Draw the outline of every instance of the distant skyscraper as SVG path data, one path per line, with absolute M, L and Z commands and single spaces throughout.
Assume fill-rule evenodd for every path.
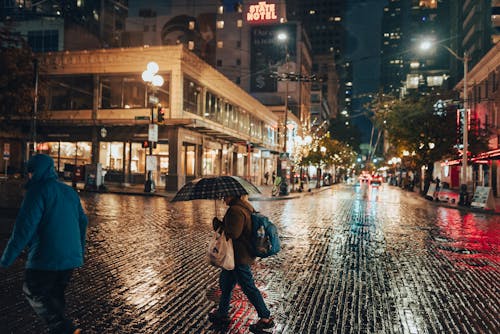
M 0 16 L 3 22 L 12 22 L 15 30 L 25 36 L 32 49 L 36 52 L 42 52 L 62 50 L 69 50 L 90 49 L 108 47 L 122 47 L 122 33 L 125 27 L 125 20 L 128 13 L 128 0 L 78 1 L 79 0 L 63 1 L 47 0 L 49 1 L 6 1 L 0 2 Z
M 403 40 L 404 42 L 403 30 L 404 16 L 405 10 L 403 1 L 399 0 L 392 0 L 384 9 L 382 20 L 381 66 L 381 78 L 380 76 L 381 87 L 384 92 L 399 96 L 402 83 L 405 79 L 406 74 L 404 69 L 405 57 Z
M 344 73 L 346 34 L 344 25 L 346 6 L 346 0 L 312 0 L 308 1 L 292 0 L 287 2 L 287 16 L 289 20 L 297 20 L 303 23 L 311 43 L 313 58 L 313 67 L 317 74 L 323 81 L 323 92 L 327 99 L 330 106 L 331 113 L 330 117 L 335 117 L 337 113 L 344 108 L 345 102 L 345 97 L 338 92 L 343 92 L 346 80 Z

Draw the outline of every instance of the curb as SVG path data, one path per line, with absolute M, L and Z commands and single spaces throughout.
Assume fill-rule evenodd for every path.
M 446 202 L 442 202 L 432 201 L 428 200 L 424 197 L 415 192 L 410 192 L 410 195 L 411 193 L 413 197 L 420 199 L 425 202 L 434 206 L 438 206 L 457 210 L 466 212 L 479 213 L 491 215 L 500 215 L 500 212 L 496 212 L 495 210 L 488 210 L 477 208 L 463 206 L 447 204 Z

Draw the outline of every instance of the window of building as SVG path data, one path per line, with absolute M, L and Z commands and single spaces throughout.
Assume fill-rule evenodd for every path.
M 220 163 L 219 154 L 220 150 L 207 148 L 203 148 L 202 170 L 202 176 L 215 176 L 220 174 Z
M 40 52 L 59 51 L 59 34 L 57 30 L 41 30 L 37 31 L 28 31 L 28 43 L 34 52 Z
M 109 171 L 123 171 L 124 162 L 124 158 L 126 157 L 124 150 L 124 146 L 123 142 L 100 142 L 99 158 L 99 162 L 101 163 L 103 169 Z
M 237 48 L 241 48 L 241 41 L 237 40 L 239 41 L 236 41 L 236 46 Z
M 223 48 L 223 41 L 217 41 L 217 48 Z
M 216 23 L 216 28 L 219 29 L 223 29 L 224 27 L 224 21 L 222 20 L 218 20 Z
M 37 144 L 37 150 L 41 153 L 47 154 L 53 158 L 55 166 L 54 166 L 60 177 L 62 177 L 68 180 L 71 179 L 74 166 L 83 166 L 91 163 L 91 142 L 42 142 Z
M 238 19 L 236 23 L 237 27 L 238 28 L 242 28 L 243 26 L 243 21 L 242 19 Z
M 183 143 L 182 149 L 181 160 L 181 170 L 183 170 L 186 176 L 194 176 L 195 174 L 195 148 L 196 148 L 194 144 Z
M 191 113 L 196 114 L 201 116 L 201 97 L 202 87 L 200 86 L 191 79 L 185 76 L 183 84 L 183 110 Z
M 217 60 L 217 66 L 220 67 L 222 66 L 222 60 L 218 59 L 220 60 Z
M 241 65 L 241 59 L 236 59 L 236 65 L 239 66 Z
M 154 94 L 162 105 L 168 108 L 170 105 L 170 77 L 168 73 L 160 73 L 164 80 L 162 87 L 155 87 L 154 91 L 148 87 L 139 75 L 123 76 L 104 76 L 100 78 L 100 98 L 101 96 L 100 106 L 102 109 L 123 108 L 129 109 L 149 107 L 148 96 Z
M 48 78 L 49 84 L 49 88 L 45 99 L 48 103 L 49 110 L 67 110 L 92 109 L 93 101 L 93 81 L 91 76 L 58 76 Z

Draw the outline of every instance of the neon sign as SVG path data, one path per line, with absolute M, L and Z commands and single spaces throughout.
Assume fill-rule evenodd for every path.
M 259 4 L 249 6 L 247 14 L 247 22 L 277 21 L 278 19 L 276 12 L 276 4 L 268 4 L 264 1 L 262 1 L 257 3 Z

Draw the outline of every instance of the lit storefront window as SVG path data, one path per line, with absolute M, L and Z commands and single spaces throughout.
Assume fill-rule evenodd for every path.
M 195 174 L 195 145 L 189 144 L 185 144 L 182 146 L 181 163 L 181 169 L 185 171 L 185 175 L 188 176 L 194 176 Z
M 220 167 L 219 150 L 215 149 L 209 149 L 205 148 L 203 153 L 202 170 L 202 175 L 204 176 L 215 175 L 219 175 L 220 173 Z
M 61 174 L 66 170 L 73 170 L 73 166 L 83 166 L 91 163 L 91 142 L 43 142 L 37 144 L 37 152 L 47 154 L 54 159 L 55 167 L 56 171 Z
M 103 169 L 113 171 L 123 171 L 124 160 L 124 144 L 121 142 L 100 142 L 99 162 L 101 163 Z

